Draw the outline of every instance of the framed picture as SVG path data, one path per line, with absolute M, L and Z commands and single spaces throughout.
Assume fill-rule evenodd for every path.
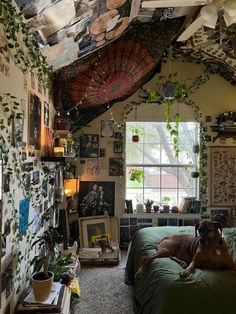
M 109 158 L 109 176 L 122 176 L 123 174 L 123 159 L 121 158 Z
M 90 175 L 99 175 L 100 173 L 100 166 L 99 159 L 88 159 L 87 162 L 87 174 Z
M 210 198 L 210 202 L 212 207 L 235 207 L 236 205 L 235 191 L 236 187 L 235 183 L 236 163 L 236 147 L 226 147 L 222 146 L 216 147 L 210 147 L 211 169 L 211 179 Z
M 109 138 L 113 137 L 113 132 L 114 134 L 113 128 L 113 124 L 115 123 L 111 120 L 102 120 L 101 123 L 101 137 L 104 137 Z
M 30 93 L 29 96 L 29 111 L 28 109 L 29 115 L 29 126 L 28 130 L 29 134 L 29 145 L 31 145 L 35 146 L 35 149 L 40 150 L 41 146 L 41 102 L 38 96 Z
M 118 140 L 117 140 L 113 142 L 113 149 L 114 153 L 122 153 L 123 149 L 122 145 L 122 141 Z
M 122 132 L 114 132 L 114 137 L 115 139 L 119 139 L 119 140 L 123 139 L 123 135 Z
M 94 247 L 93 244 L 92 240 L 94 236 L 101 236 L 106 234 L 110 234 L 109 218 L 108 216 L 100 215 L 102 216 L 90 217 L 83 217 L 79 219 L 80 237 L 80 247 L 83 248 L 90 248 Z
M 105 181 L 80 181 L 79 202 L 79 216 L 82 217 L 104 215 L 114 216 L 115 192 L 115 182 Z
M 99 156 L 99 135 L 93 134 L 82 134 L 80 138 L 80 158 L 98 158 Z
M 46 102 L 44 102 L 44 125 L 47 127 L 49 127 L 49 104 Z

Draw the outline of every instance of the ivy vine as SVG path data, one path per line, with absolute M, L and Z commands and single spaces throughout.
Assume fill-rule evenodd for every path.
M 45 58 L 40 51 L 37 43 L 29 32 L 24 22 L 22 14 L 17 12 L 17 10 L 14 5 L 12 5 L 11 0 L 0 0 L 0 23 L 3 25 L 8 47 L 11 52 L 11 55 L 16 63 L 24 73 L 32 72 L 32 71 L 36 70 L 37 72 L 39 82 L 45 87 L 50 87 L 51 83 L 52 69 L 48 65 Z

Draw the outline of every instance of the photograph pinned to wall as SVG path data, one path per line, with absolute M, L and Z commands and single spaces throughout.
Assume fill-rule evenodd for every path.
M 36 170 L 38 171 L 33 171 L 32 177 L 32 181 L 33 185 L 36 185 L 40 183 L 40 171 Z
M 235 183 L 236 163 L 236 147 L 220 146 L 213 146 L 215 147 L 210 147 L 211 169 L 210 205 L 213 207 L 235 207 L 236 205 L 235 191 L 236 187 Z
M 88 159 L 87 162 L 87 174 L 90 175 L 99 175 L 100 173 L 100 166 L 99 159 Z
M 31 173 L 23 173 L 22 176 L 24 188 L 26 191 L 29 191 L 31 186 Z
M 14 117 L 14 130 L 13 128 L 15 142 L 15 146 L 19 148 L 20 147 L 22 147 L 23 143 L 24 124 L 25 120 L 25 112 L 26 104 L 25 100 L 22 99 L 21 102 L 21 110 L 22 110 L 20 118 L 17 113 L 16 117 L 15 115 Z
M 33 219 L 32 230 L 33 234 L 37 234 L 43 226 L 43 225 L 40 213 L 40 208 L 36 207 L 34 208 L 33 209 Z
M 22 168 L 23 172 L 30 172 L 34 169 L 33 162 L 26 162 L 24 163 L 23 164 L 23 170 Z
M 46 102 L 44 102 L 44 125 L 47 127 L 49 127 L 49 104 Z
M 114 132 L 114 138 L 117 139 L 122 140 L 123 139 L 123 135 L 122 132 Z
M 6 248 L 7 250 L 6 245 L 6 234 L 4 233 L 2 234 L 1 235 L 1 257 L 5 256 L 6 254 Z
M 44 207 L 43 205 L 44 211 L 47 211 L 49 207 L 49 203 L 48 200 L 45 200 L 44 203 Z
M 23 236 L 28 228 L 29 218 L 29 199 L 25 198 L 26 199 L 22 199 L 19 203 L 19 236 Z
M 123 171 L 124 173 L 123 166 L 123 159 L 121 158 L 109 158 L 109 176 L 123 176 Z
M 123 151 L 122 141 L 118 140 L 117 140 L 113 142 L 113 152 L 116 153 L 122 153 Z
M 0 72 L 7 76 L 10 76 L 10 54 L 8 46 L 6 36 L 5 38 L 5 33 L 2 26 L 0 24 Z
M 31 73 L 31 88 L 34 89 L 35 89 L 36 86 L 35 81 L 35 75 L 32 71 Z
M 80 158 L 98 158 L 99 156 L 99 135 L 95 134 L 84 134 L 80 136 Z
M 83 248 L 93 248 L 92 237 L 96 236 L 100 236 L 106 234 L 110 234 L 109 216 L 108 218 L 108 216 L 100 215 L 101 216 L 93 217 L 84 217 L 79 219 L 80 237 L 80 247 Z
M 113 129 L 114 122 L 111 120 L 102 120 L 101 123 L 101 137 L 104 137 L 109 138 L 113 137 L 114 132 Z
M 29 96 L 28 113 L 29 111 L 29 123 L 28 127 L 29 137 L 29 145 L 31 145 L 35 146 L 35 149 L 40 150 L 41 146 L 41 102 L 38 96 L 34 94 L 30 93 Z
M 4 233 L 6 236 L 10 234 L 11 228 L 11 220 L 9 219 L 5 222 L 4 227 Z
M 108 214 L 110 216 L 114 216 L 115 204 L 115 182 L 105 181 L 80 181 L 79 202 L 79 217 L 83 217 Z
M 7 173 L 4 173 L 3 176 L 3 191 L 4 193 L 8 193 L 10 190 L 10 185 L 11 175 L 8 171 Z
M 100 157 L 105 157 L 106 155 L 106 149 L 104 148 L 100 148 Z
M 27 151 L 28 149 L 28 157 L 33 157 L 34 159 L 35 155 L 35 147 L 33 145 L 29 145 Z
M 42 182 L 42 195 L 45 199 L 48 195 L 48 179 L 46 178 L 44 178 Z

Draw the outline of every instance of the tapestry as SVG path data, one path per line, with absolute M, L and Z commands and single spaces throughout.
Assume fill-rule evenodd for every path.
M 182 25 L 183 17 L 146 23 L 145 24 L 138 21 L 134 22 L 127 32 L 113 42 L 90 55 L 67 66 L 56 72 L 54 81 L 55 99 L 55 103 L 60 104 L 59 111 L 65 111 L 74 108 L 69 114 L 73 116 L 72 127 L 79 123 L 75 116 L 79 116 L 86 124 L 107 110 L 115 102 L 125 99 L 134 93 L 157 72 L 160 68 L 159 64 L 165 51 L 173 37 Z

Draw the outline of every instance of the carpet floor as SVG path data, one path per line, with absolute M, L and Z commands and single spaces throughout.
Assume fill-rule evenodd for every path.
M 79 300 L 74 300 L 73 297 L 71 312 L 74 314 L 134 314 L 133 310 L 132 293 L 131 288 L 124 283 L 126 256 L 126 252 L 122 252 L 120 263 L 115 266 L 104 267 L 100 266 L 90 266 L 82 265 L 79 277 L 79 281 L 81 290 L 81 295 Z

